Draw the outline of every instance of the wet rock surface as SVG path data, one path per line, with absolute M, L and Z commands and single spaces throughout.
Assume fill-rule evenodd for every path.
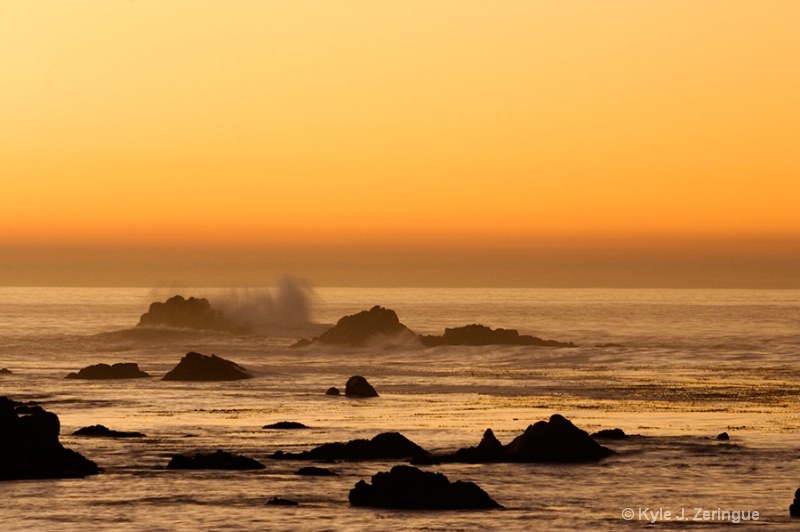
M 170 461 L 166 468 L 172 470 L 211 469 L 236 470 L 247 470 L 264 469 L 265 465 L 251 458 L 226 452 L 218 449 L 216 452 L 207 454 L 199 453 L 192 456 L 186 455 L 175 455 Z

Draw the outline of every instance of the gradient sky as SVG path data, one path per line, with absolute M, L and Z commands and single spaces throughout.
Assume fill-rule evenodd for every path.
M 0 284 L 155 285 L 172 284 L 268 284 L 283 272 L 305 277 L 319 285 L 587 286 L 695 286 L 800 287 L 800 2 L 792 1 L 427 1 L 73 1 L 0 0 Z

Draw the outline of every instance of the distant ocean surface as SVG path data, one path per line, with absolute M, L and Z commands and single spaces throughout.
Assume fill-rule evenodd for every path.
M 697 511 L 758 512 L 758 521 L 738 523 L 744 529 L 796 530 L 800 523 L 787 512 L 800 481 L 800 290 L 378 289 L 316 288 L 305 301 L 284 300 L 262 291 L 242 292 L 202 289 L 160 290 L 104 288 L 0 288 L 0 366 L 14 373 L 0 377 L 0 394 L 18 401 L 36 401 L 61 419 L 61 442 L 99 464 L 104 473 L 83 479 L 0 482 L 0 529 L 5 530 L 639 530 L 651 520 L 665 530 L 707 530 L 734 525 L 731 517 L 694 520 Z M 358 482 L 398 464 L 389 460 L 326 464 L 340 475 L 333 477 L 301 477 L 293 473 L 307 463 L 269 460 L 276 450 L 298 452 L 326 442 L 371 438 L 380 432 L 398 431 L 431 452 L 447 452 L 477 444 L 488 427 L 506 444 L 529 425 L 559 412 L 587 432 L 616 427 L 639 437 L 602 443 L 618 453 L 595 464 L 447 464 L 421 467 L 444 473 L 449 479 L 474 481 L 505 508 L 491 511 L 401 511 L 352 508 L 347 493 Z M 442 334 L 444 328 L 478 323 L 579 345 L 565 349 L 510 346 L 425 348 L 390 342 L 365 348 L 317 347 L 290 349 L 297 338 L 314 336 L 341 318 L 376 305 L 394 309 L 402 322 L 419 334 Z M 178 293 L 218 301 L 256 302 L 269 308 L 253 314 L 266 321 L 254 335 L 170 331 L 130 332 L 150 304 Z M 189 351 L 222 356 L 248 368 L 257 378 L 227 383 L 166 382 L 160 379 Z M 163 469 L 175 453 L 211 452 L 219 448 L 261 460 L 268 467 L 259 471 L 171 471 Z M 96 363 L 135 362 L 152 378 L 106 381 L 66 380 L 66 374 Z M 365 376 L 381 396 L 370 400 L 325 396 L 325 390 L 357 374 Z M 147 434 L 143 439 L 106 439 L 72 436 L 78 428 L 95 424 Z M 311 430 L 279 431 L 260 427 L 283 420 L 305 423 Z M 295 508 L 265 505 L 274 495 L 300 502 Z M 283 313 L 298 315 L 299 304 L 308 322 L 280 320 Z M 730 435 L 729 442 L 715 439 L 723 431 Z

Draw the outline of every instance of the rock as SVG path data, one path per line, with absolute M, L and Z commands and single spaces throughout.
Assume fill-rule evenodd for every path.
M 334 460 L 363 460 L 386 459 L 405 459 L 428 454 L 425 450 L 404 436 L 396 432 L 380 433 L 370 440 L 362 439 L 352 440 L 346 443 L 338 442 L 326 443 L 309 451 L 304 451 L 300 453 L 285 453 L 279 450 L 270 457 L 274 459 L 311 460 L 329 461 Z
M 337 476 L 337 473 L 329 469 L 312 466 L 304 467 L 295 472 L 296 475 L 307 476 Z
M 6 368 L 2 368 L 1 370 L 0 368 L 0 375 L 11 375 L 12 373 L 11 371 Z
M 590 436 L 594 439 L 598 439 L 617 440 L 625 439 L 629 437 L 623 430 L 618 428 L 612 429 L 604 429 L 594 433 Z
M 298 422 L 282 421 L 267 425 L 266 425 L 261 428 L 266 429 L 279 429 L 284 430 L 303 429 L 307 429 L 310 427 Z
M 66 378 L 75 379 L 129 379 L 151 377 L 145 372 L 140 370 L 137 363 L 117 363 L 110 365 L 103 363 L 88 366 L 82 369 L 77 373 L 69 373 Z
M 228 381 L 252 378 L 251 374 L 244 368 L 233 362 L 214 355 L 209 356 L 194 352 L 190 352 L 182 358 L 176 367 L 165 375 L 162 380 L 171 381 Z
M 578 428 L 568 420 L 559 414 L 554 414 L 548 422 L 540 421 L 528 427 L 522 435 L 516 438 L 506 446 L 506 451 L 512 460 L 518 462 L 586 462 L 599 460 L 613 453 L 609 450 L 597 443 L 584 431 Z
M 447 345 L 454 346 L 516 345 L 551 347 L 577 347 L 572 342 L 560 342 L 553 340 L 545 340 L 531 335 L 520 335 L 517 330 L 499 328 L 495 330 L 480 324 L 472 324 L 456 328 L 446 328 L 443 336 L 420 336 L 420 341 L 427 347 Z
M 163 303 L 155 302 L 150 305 L 148 312 L 141 316 L 137 327 L 152 328 L 157 328 L 161 327 L 219 331 L 224 332 L 241 333 L 248 332 L 245 328 L 229 320 L 221 311 L 213 309 L 207 299 L 190 297 L 188 300 L 178 294 Z
M 378 306 L 374 307 L 368 311 L 363 311 L 353 315 L 345 316 L 338 320 L 337 324 L 312 340 L 301 340 L 294 344 L 293 347 L 301 347 L 316 344 L 362 346 L 377 338 L 394 338 L 400 336 L 406 336 L 413 339 L 417 336 L 407 327 L 400 322 L 395 311 Z
M 730 437 L 727 432 L 723 432 L 719 434 L 718 434 L 716 438 L 717 440 L 724 441 L 729 441 L 730 439 Z
M 56 414 L 46 411 L 38 406 L 24 405 L 5 397 L 0 397 L 0 480 L 62 478 L 75 478 L 98 474 L 100 470 L 96 463 L 71 450 L 67 449 L 59 442 L 60 422 Z
M 426 472 L 410 466 L 394 466 L 389 472 L 383 472 L 373 475 L 371 486 L 361 479 L 349 493 L 349 502 L 353 506 L 376 507 L 398 509 L 486 509 L 502 507 L 483 490 L 474 483 L 461 481 L 451 482 L 441 473 Z
M 497 462 L 541 462 L 574 463 L 597 461 L 610 455 L 614 452 L 599 444 L 586 432 L 576 427 L 569 420 L 555 413 L 549 421 L 540 421 L 528 427 L 525 432 L 503 447 L 490 430 L 486 431 L 479 445 L 475 447 L 461 449 L 452 454 L 437 457 L 443 462 L 488 463 Z
M 130 438 L 145 437 L 145 434 L 138 432 L 129 432 L 112 430 L 100 424 L 91 426 L 84 427 L 72 433 L 73 435 L 80 436 L 98 437 L 121 438 Z
M 284 506 L 297 506 L 300 504 L 293 500 L 288 499 L 284 499 L 276 496 L 266 502 L 267 505 Z
M 793 517 L 800 517 L 800 488 L 795 491 L 794 499 L 793 503 L 789 506 L 790 516 Z
M 251 458 L 239 455 L 232 454 L 218 449 L 215 453 L 207 454 L 198 453 L 193 456 L 179 455 L 174 455 L 167 466 L 167 469 L 176 470 L 201 469 L 247 470 L 264 469 L 265 465 Z
M 378 393 L 374 389 L 363 376 L 356 375 L 349 378 L 346 384 L 345 395 L 353 397 L 378 397 Z
M 338 388 L 334 387 L 330 387 L 326 392 L 326 395 L 334 396 L 338 396 L 340 395 L 340 391 Z

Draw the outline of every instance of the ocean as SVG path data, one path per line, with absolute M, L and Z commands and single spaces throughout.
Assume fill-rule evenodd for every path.
M 800 525 L 788 512 L 800 479 L 800 290 L 479 289 L 317 288 L 287 297 L 274 290 L 95 288 L 0 288 L 0 366 L 13 372 L 0 377 L 0 394 L 18 401 L 35 401 L 61 418 L 61 442 L 99 464 L 105 472 L 84 479 L 0 481 L 0 521 L 3 530 L 632 530 L 651 524 L 665 530 L 724 528 L 794 530 Z M 326 463 L 338 476 L 304 477 L 293 474 L 308 463 L 269 459 L 276 450 L 296 452 L 327 442 L 371 438 L 381 432 L 398 431 L 430 452 L 441 453 L 476 445 L 487 427 L 505 444 L 531 424 L 559 413 L 587 432 L 621 427 L 631 438 L 602 442 L 616 453 L 600 462 L 587 464 L 447 464 L 419 467 L 444 473 L 450 480 L 473 481 L 505 508 L 486 511 L 403 511 L 350 507 L 347 495 L 357 482 L 399 464 L 393 460 Z M 386 341 L 362 348 L 327 347 L 289 348 L 298 338 L 314 336 L 341 318 L 378 305 L 395 310 L 402 322 L 419 334 L 442 334 L 444 328 L 477 323 L 576 344 L 576 349 L 511 346 L 423 348 L 413 343 Z M 207 297 L 215 307 L 237 308 L 263 323 L 254 335 L 133 329 L 150 304 L 175 295 Z M 256 377 L 245 381 L 205 383 L 160 380 L 189 350 L 221 356 L 248 368 Z M 240 453 L 263 462 L 267 469 L 254 471 L 176 471 L 164 469 L 173 455 L 218 450 Z M 65 380 L 66 374 L 100 363 L 135 362 L 152 378 L 108 381 Z M 364 375 L 381 396 L 372 400 L 325 396 L 329 386 L 342 388 L 350 375 Z M 147 434 L 143 439 L 109 439 L 72 436 L 76 429 L 94 424 Z M 262 429 L 279 420 L 308 424 L 309 430 Z M 299 502 L 293 507 L 267 506 L 274 495 Z

